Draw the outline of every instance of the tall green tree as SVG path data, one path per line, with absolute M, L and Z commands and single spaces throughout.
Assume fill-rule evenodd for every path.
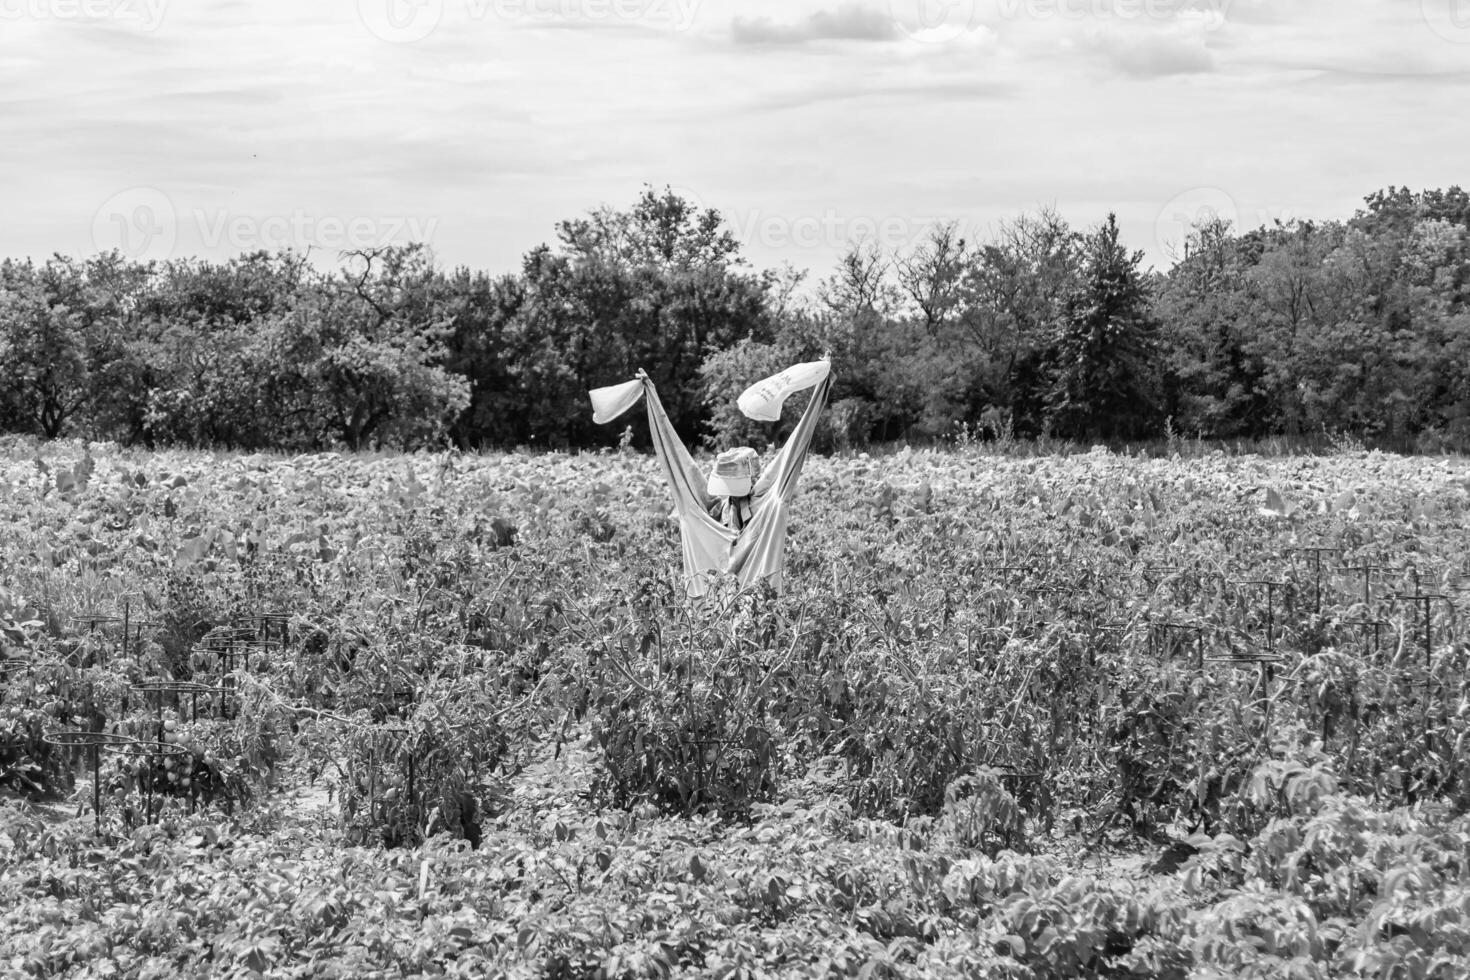
M 300 254 L 257 251 L 221 263 L 182 258 L 157 266 L 128 304 L 119 356 L 110 366 L 108 396 L 97 412 L 97 427 L 124 441 L 144 440 L 148 443 L 295 449 L 317 445 L 318 421 L 309 404 L 312 394 L 286 337 L 292 312 L 301 305 L 317 276 Z
M 526 408 L 533 398 L 534 376 L 526 370 L 530 359 L 524 345 L 519 314 L 527 296 L 521 279 L 514 275 L 495 276 L 461 267 L 443 278 L 442 285 L 450 328 L 446 342 L 445 369 L 471 382 L 468 405 L 451 426 L 450 435 L 463 448 L 500 445 L 507 446 L 528 443 L 533 422 Z
M 82 262 L 58 255 L 41 264 L 7 260 L 0 264 L 0 339 L 9 352 L 0 362 L 0 415 L 8 414 L 10 426 L 49 437 L 92 430 L 95 413 L 114 388 L 112 371 L 129 334 L 127 322 L 153 266 L 135 263 L 113 252 L 100 254 Z
M 0 365 L 0 390 L 5 412 L 12 426 L 51 438 L 61 436 L 75 416 L 86 406 L 91 396 L 91 373 L 82 312 L 63 299 L 72 279 L 80 279 L 82 273 L 71 261 L 58 258 L 39 268 L 30 263 L 6 261 L 0 265 L 0 340 L 5 356 Z
M 1249 275 L 1249 289 L 1256 329 L 1250 348 L 1267 368 L 1263 381 L 1272 406 L 1272 418 L 1267 430 L 1295 435 L 1319 429 L 1319 418 L 1313 414 L 1313 394 L 1308 382 L 1310 373 L 1324 366 L 1316 361 L 1321 344 L 1316 339 L 1321 326 L 1332 326 L 1333 278 L 1325 266 L 1326 259 L 1341 241 L 1343 229 L 1339 223 L 1287 222 L 1262 232 L 1263 248 Z
M 1247 291 L 1248 277 L 1257 255 L 1250 240 L 1237 237 L 1228 221 L 1216 218 L 1194 227 L 1186 240 L 1180 261 L 1156 282 L 1154 314 L 1161 327 L 1160 340 L 1165 359 L 1167 413 L 1178 431 L 1208 438 L 1231 438 L 1257 435 L 1270 425 L 1271 405 L 1264 382 L 1266 367 L 1251 343 L 1255 327 Z
M 946 332 L 950 349 L 971 354 L 980 405 L 977 419 L 990 428 L 1027 436 L 1039 435 L 1046 421 L 1047 378 L 1044 361 L 1057 325 L 1077 287 L 1081 270 L 1081 237 L 1056 211 L 1044 209 L 1002 224 L 995 240 L 978 248 L 965 280 L 960 311 Z
M 746 338 L 767 342 L 774 335 L 770 303 L 778 277 L 749 271 L 718 211 L 696 207 L 671 191 L 648 188 L 627 212 L 604 208 L 558 225 L 559 247 L 540 246 L 525 257 L 520 275 L 524 296 L 506 330 L 522 362 L 512 370 L 539 379 L 525 409 L 541 422 L 536 431 L 544 445 L 588 445 L 610 438 L 581 409 L 588 388 L 628 379 L 641 366 L 656 383 L 674 426 L 687 441 L 699 436 L 706 418 L 698 370 L 709 352 L 726 348 Z
M 1104 223 L 1081 242 L 1082 279 L 1069 298 L 1048 353 L 1051 369 L 1046 403 L 1048 424 L 1054 433 L 1070 438 L 1136 439 L 1155 434 L 1161 417 L 1158 392 L 1161 364 L 1157 325 L 1152 318 L 1150 293 L 1140 268 L 1143 252 L 1130 252 L 1121 244 L 1115 215 L 1110 214 Z

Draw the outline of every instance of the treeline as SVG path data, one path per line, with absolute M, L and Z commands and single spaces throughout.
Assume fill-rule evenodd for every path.
M 297 253 L 253 253 L 225 262 L 134 262 L 118 254 L 0 263 L 0 429 L 49 437 L 72 435 L 130 443 L 295 450 L 439 445 L 581 447 L 608 445 L 619 435 L 592 425 L 584 392 L 647 368 L 686 440 L 760 442 L 771 434 L 734 411 L 735 396 L 750 381 L 797 360 L 830 353 L 838 379 L 822 439 L 832 448 L 896 439 L 1051 437 L 1084 440 L 1340 435 L 1400 448 L 1465 450 L 1470 441 L 1470 196 L 1455 186 L 1447 191 L 1383 190 L 1346 222 L 1288 222 L 1242 232 L 1218 220 L 1195 227 L 1174 267 L 1154 273 L 1120 241 L 1115 219 L 1078 231 L 1050 210 L 1017 218 L 986 242 L 965 241 L 953 226 L 935 228 L 922 244 L 890 253 L 858 242 L 829 276 L 809 288 L 803 272 L 752 270 L 718 212 L 699 209 L 672 192 L 648 189 L 628 211 L 604 208 L 556 226 L 556 243 L 532 249 L 514 274 L 439 269 L 420 245 L 350 253 L 336 271 L 322 272 Z

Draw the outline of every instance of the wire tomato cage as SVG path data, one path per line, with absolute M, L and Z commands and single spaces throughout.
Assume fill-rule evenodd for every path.
M 195 668 L 209 670 L 218 675 L 218 686 L 225 690 L 220 697 L 220 718 L 228 718 L 227 697 L 238 688 L 238 674 L 266 669 L 275 655 L 283 648 L 289 634 L 287 625 L 290 617 L 283 613 L 269 613 L 236 618 L 229 625 L 212 628 L 199 642 Z
M 291 614 L 284 612 L 260 612 L 233 618 L 230 622 L 231 628 L 249 630 L 264 644 L 283 645 L 290 642 Z
M 1184 600 L 1192 597 L 1197 598 L 1205 593 L 1207 586 L 1213 584 L 1218 591 L 1223 591 L 1229 586 L 1229 579 L 1222 573 L 1215 570 L 1189 565 L 1154 563 L 1146 563 L 1137 567 L 1136 571 L 1147 589 L 1147 594 L 1156 594 L 1166 589 L 1171 596 Z
M 1132 634 L 1147 629 L 1147 649 L 1152 658 L 1173 659 L 1192 646 L 1195 666 L 1216 665 L 1259 670 L 1263 695 L 1269 695 L 1276 669 L 1287 660 L 1285 645 L 1293 634 L 1293 595 L 1310 596 L 1310 613 L 1320 625 L 1314 627 L 1316 639 L 1342 649 L 1344 639 L 1369 663 L 1382 667 L 1389 683 L 1419 702 L 1421 727 L 1426 738 L 1432 736 L 1435 712 L 1445 727 L 1451 712 L 1450 696 L 1457 688 L 1446 666 L 1435 658 L 1446 642 L 1454 644 L 1458 625 L 1454 583 L 1439 591 L 1423 589 L 1421 571 L 1414 564 L 1392 565 L 1387 557 L 1349 558 L 1344 547 L 1333 544 L 1309 544 L 1284 548 L 1279 554 L 1295 569 L 1306 572 L 1309 581 L 1298 587 L 1291 574 L 1231 580 L 1218 573 L 1207 573 L 1174 564 L 1144 564 L 1137 571 L 1151 596 L 1169 584 L 1179 598 L 1178 583 L 1212 574 L 1242 597 L 1254 593 L 1256 600 L 1245 604 L 1248 627 L 1236 633 L 1217 625 L 1171 619 L 1104 625 L 1100 629 Z M 1401 655 L 1391 664 L 1381 664 L 1386 633 L 1397 626 L 1405 631 L 1422 655 L 1411 660 Z M 1351 597 L 1352 606 L 1329 624 L 1322 620 L 1334 588 L 1341 600 Z M 1205 637 L 1223 637 L 1225 650 L 1209 655 Z M 1357 691 L 1352 692 L 1351 744 L 1356 745 Z M 1219 648 L 1218 638 L 1207 645 Z
M 184 743 L 183 738 L 170 725 L 171 719 L 165 719 L 165 701 L 181 715 L 197 724 L 201 719 L 201 698 L 207 709 L 212 703 L 216 705 L 216 717 L 222 719 L 227 716 L 227 698 L 232 689 L 223 685 L 212 685 L 189 681 L 165 680 L 149 680 L 132 685 L 131 690 L 143 696 L 153 709 L 153 739 L 147 743 L 161 750 L 178 750 L 172 754 L 193 758 L 196 753 L 193 745 Z M 194 811 L 200 788 L 194 776 L 201 774 L 197 765 L 182 773 L 167 773 L 164 778 L 171 782 L 178 780 L 187 793 L 190 811 Z M 146 785 L 150 813 L 156 771 Z M 165 760 L 163 769 L 170 770 L 174 767 Z M 186 716 L 184 709 L 186 702 L 189 710 Z
M 145 635 L 164 629 L 163 623 L 145 618 L 146 603 L 135 592 L 122 595 L 122 607 L 120 615 L 95 611 L 79 613 L 70 617 L 70 625 L 92 637 L 109 637 L 117 633 L 118 654 L 124 662 L 136 654 L 142 647 Z M 107 666 L 108 652 L 106 644 L 95 647 L 99 666 Z
M 417 772 L 418 766 L 417 747 L 412 738 L 412 729 L 406 726 L 386 725 L 372 727 L 363 733 L 367 750 L 364 770 L 357 773 L 358 791 L 364 795 L 371 818 L 380 823 L 389 823 L 393 812 L 404 806 L 408 814 L 413 814 L 418 804 Z M 403 769 L 403 778 L 384 771 L 394 765 Z
M 43 741 L 51 745 L 76 750 L 89 749 L 93 783 L 92 790 L 95 834 L 101 835 L 102 800 L 100 755 L 105 750 L 148 761 L 151 770 L 165 759 L 186 756 L 190 752 L 181 746 L 137 739 L 123 734 L 94 731 L 59 731 L 43 735 Z M 145 789 L 145 821 L 151 823 L 153 818 L 152 795 L 152 779 L 141 782 Z
M 1023 786 L 1041 781 L 1045 774 L 1038 769 L 1019 766 L 1011 763 L 991 761 L 984 763 L 977 767 L 980 771 L 988 772 L 999 780 L 1010 794 L 1019 795 Z
M 1287 555 L 1305 555 L 1310 562 L 1313 573 L 1313 612 L 1316 616 L 1321 614 L 1324 559 L 1330 556 L 1338 559 L 1344 550 L 1338 546 L 1315 545 L 1310 546 L 1287 548 L 1283 553 Z
M 201 648 L 219 658 L 222 671 L 228 673 L 242 667 L 246 672 L 262 669 L 268 664 L 271 655 L 279 651 L 284 645 L 284 636 L 272 636 L 269 629 L 259 630 L 236 623 L 229 626 L 217 627 L 205 635 L 200 642 Z
M 147 680 L 130 685 L 131 690 L 144 696 L 154 710 L 158 735 L 161 740 L 165 733 L 163 712 L 167 696 L 172 694 L 173 706 L 181 711 L 186 695 L 190 709 L 190 719 L 196 722 L 200 720 L 200 697 L 205 696 L 206 706 L 213 697 L 218 696 L 217 717 L 225 718 L 224 696 L 233 690 L 222 685 L 212 685 L 191 681 L 161 680 Z
M 28 657 L 12 655 L 0 658 L 0 689 L 8 685 L 11 675 L 24 672 L 28 675 L 34 670 L 35 662 Z
M 1425 593 L 1417 589 L 1411 594 L 1398 593 L 1389 597 L 1393 604 L 1411 604 L 1415 614 L 1413 625 L 1416 634 L 1422 624 L 1423 680 L 1409 679 L 1402 683 L 1411 690 L 1422 686 L 1424 695 L 1420 698 L 1422 730 L 1427 741 L 1430 734 L 1429 712 L 1436 680 L 1434 662 L 1434 607 L 1439 604 L 1448 609 L 1452 634 L 1456 629 L 1456 610 L 1453 599 L 1442 593 Z M 1448 717 L 1449 712 L 1448 695 L 1450 687 L 1442 678 L 1438 681 L 1442 716 Z

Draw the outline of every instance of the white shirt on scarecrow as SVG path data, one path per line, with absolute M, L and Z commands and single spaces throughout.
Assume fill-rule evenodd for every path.
M 739 407 L 748 417 L 769 422 L 779 418 L 783 402 L 795 391 L 816 387 L 796 427 L 769 466 L 762 471 L 756 451 L 746 446 L 719 453 L 712 471 L 706 478 L 675 432 L 650 379 L 641 370 L 636 380 L 590 392 L 595 421 L 606 424 L 642 401 L 646 403 L 654 449 L 669 486 L 680 528 L 686 588 L 691 596 L 707 593 L 711 573 L 733 573 L 744 588 L 766 579 L 777 592 L 781 592 L 785 533 L 801 470 L 820 415 L 831 389 L 830 361 L 824 360 L 797 365 L 751 386 L 740 398 Z

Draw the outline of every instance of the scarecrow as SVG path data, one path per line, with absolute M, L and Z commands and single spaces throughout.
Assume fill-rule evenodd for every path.
M 786 529 L 801 470 L 832 383 L 829 359 L 796 365 L 745 390 L 737 403 L 746 416 L 762 421 L 778 420 L 785 400 L 796 391 L 817 387 L 795 428 L 771 463 L 762 469 L 757 451 L 747 446 L 720 452 L 708 477 L 700 469 L 672 427 L 650 378 L 641 370 L 634 381 L 590 391 L 596 423 L 612 422 L 645 398 L 655 452 L 670 486 L 681 535 L 686 590 L 692 597 L 707 593 L 713 572 L 735 574 L 743 590 L 765 579 L 780 593 Z

